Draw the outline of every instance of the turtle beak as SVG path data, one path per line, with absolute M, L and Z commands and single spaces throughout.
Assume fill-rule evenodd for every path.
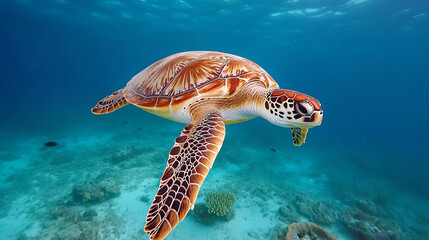
M 318 111 L 314 113 L 315 117 L 314 126 L 320 126 L 322 122 L 323 117 L 323 113 L 322 111 Z
M 301 125 L 297 127 L 313 128 L 311 127 L 313 127 L 321 125 L 323 117 L 323 112 L 321 111 L 315 111 L 311 116 L 305 117 L 304 117 L 302 121 L 302 125 L 298 124 L 299 125 Z

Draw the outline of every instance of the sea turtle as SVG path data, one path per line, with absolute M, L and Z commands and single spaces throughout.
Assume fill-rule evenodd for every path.
M 323 117 L 320 102 L 314 98 L 295 91 L 280 89 L 278 85 L 266 71 L 252 61 L 235 55 L 210 51 L 192 51 L 171 55 L 154 63 L 133 77 L 124 88 L 119 90 L 99 101 L 91 111 L 95 114 L 103 114 L 112 112 L 130 103 L 151 113 L 168 119 L 187 124 L 176 139 L 170 151 L 166 168 L 161 178 L 159 188 L 148 212 L 144 229 L 151 239 L 163 239 L 169 234 L 194 206 L 200 187 L 212 166 L 217 154 L 221 148 L 225 134 L 225 125 L 245 121 L 260 116 L 277 126 L 291 128 L 294 145 L 301 145 L 305 140 L 308 128 L 320 125 Z

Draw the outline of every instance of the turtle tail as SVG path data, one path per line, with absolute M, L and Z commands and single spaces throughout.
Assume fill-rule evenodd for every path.
M 121 90 L 116 91 L 110 95 L 104 98 L 97 103 L 96 106 L 91 109 L 92 113 L 97 114 L 106 114 L 114 111 L 130 103 L 125 99 L 123 91 L 123 89 L 119 89 Z

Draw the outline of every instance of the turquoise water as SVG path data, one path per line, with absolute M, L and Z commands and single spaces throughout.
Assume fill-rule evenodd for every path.
M 309 130 L 306 143 L 300 147 L 293 147 L 290 130 L 277 127 L 260 118 L 239 124 L 227 125 L 225 143 L 200 191 L 197 203 L 204 203 L 206 194 L 215 191 L 226 190 L 236 195 L 232 218 L 208 224 L 203 222 L 191 212 L 165 239 L 282 239 L 288 225 L 294 222 L 313 222 L 323 227 L 340 239 L 429 239 L 429 183 L 427 176 L 429 165 L 427 120 L 428 116 L 429 8 L 428 1 L 347 0 L 321 1 L 292 0 L 288 1 L 149 1 L 41 1 L 0 1 L 0 51 L 2 92 L 0 99 L 2 110 L 0 121 L 0 239 L 149 239 L 143 230 L 146 216 L 164 170 L 169 151 L 184 125 L 154 116 L 133 106 L 128 106 L 109 115 L 95 116 L 89 111 L 101 98 L 124 86 L 134 75 L 155 61 L 174 53 L 195 50 L 212 50 L 235 54 L 252 60 L 268 71 L 281 87 L 306 93 L 319 99 L 324 109 L 324 119 L 321 126 Z M 113 196 L 83 203 L 73 200 L 73 188 L 86 181 L 113 184 Z M 55 141 L 58 146 L 48 147 L 43 144 Z

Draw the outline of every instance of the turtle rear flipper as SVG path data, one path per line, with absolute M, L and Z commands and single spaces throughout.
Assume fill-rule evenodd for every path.
M 96 105 L 96 106 L 91 109 L 92 113 L 97 114 L 106 114 L 114 111 L 130 103 L 125 99 L 123 91 L 123 89 L 121 89 L 117 91 L 99 101 Z

